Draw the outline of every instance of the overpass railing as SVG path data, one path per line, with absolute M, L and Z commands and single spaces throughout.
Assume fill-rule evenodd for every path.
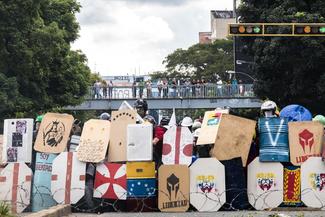
M 105 88 L 103 87 L 90 87 L 87 99 L 127 99 L 146 98 L 150 99 L 177 98 L 228 98 L 255 97 L 253 90 L 253 84 L 237 84 L 239 85 L 231 84 L 222 85 L 214 84 L 207 84 L 203 85 L 182 85 L 172 86 L 172 85 L 160 87 L 153 85 L 151 87 L 133 86 L 113 86 Z

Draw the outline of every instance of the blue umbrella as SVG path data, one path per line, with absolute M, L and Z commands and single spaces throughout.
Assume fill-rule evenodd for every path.
M 289 121 L 311 121 L 312 119 L 312 115 L 309 110 L 304 107 L 299 105 L 293 104 L 294 105 L 289 105 L 282 109 L 280 113 L 280 117 L 285 117 L 289 119 Z

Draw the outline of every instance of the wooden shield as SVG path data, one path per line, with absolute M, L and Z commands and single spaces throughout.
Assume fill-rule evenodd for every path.
M 76 153 L 72 152 L 63 152 L 54 159 L 52 169 L 51 186 L 51 190 L 53 197 L 57 203 L 62 204 L 75 204 L 83 197 L 85 189 L 85 183 L 86 163 L 80 162 L 77 158 Z
M 321 158 L 322 157 L 309 157 L 301 166 L 301 198 L 303 202 L 306 206 L 316 208 L 320 208 L 324 209 L 325 205 L 325 165 Z
M 192 161 L 193 143 L 193 136 L 188 127 L 178 127 L 174 126 L 170 128 L 169 128 L 164 135 L 163 139 L 162 162 L 167 165 L 180 164 L 190 165 Z
M 67 145 L 69 138 L 74 119 L 72 115 L 64 114 L 50 113 L 44 114 L 44 116 L 39 129 L 34 146 L 34 149 L 37 151 L 47 153 L 60 153 L 66 150 Z
M 52 163 L 55 158 L 56 158 L 57 154 L 56 154 L 37 153 L 36 155 L 35 170 L 33 182 L 32 197 L 32 210 L 33 212 L 37 212 L 44 209 L 47 209 L 55 205 L 56 205 L 56 203 L 52 196 L 51 191 L 51 183 L 52 167 Z
M 261 210 L 279 207 L 278 206 L 282 203 L 283 199 L 283 167 L 281 163 L 271 162 L 260 162 L 258 156 L 255 160 L 248 165 L 248 173 L 247 190 L 249 202 L 256 210 Z
M 215 110 L 213 111 L 209 111 L 205 112 L 204 118 L 202 123 L 200 135 L 199 136 L 196 145 L 201 145 L 214 144 L 216 139 L 217 134 L 221 116 L 223 114 L 228 114 L 229 112 L 229 110 Z
M 222 205 L 226 202 L 225 185 L 225 169 L 223 165 L 217 159 L 213 158 L 199 158 L 191 165 L 190 170 L 190 203 L 199 211 L 208 211 L 206 212 L 218 211 Z
M 98 165 L 96 169 L 95 181 L 94 186 L 94 197 L 97 198 L 102 198 L 113 199 L 126 200 L 127 194 L 127 188 L 126 169 L 126 165 L 124 164 L 118 164 L 110 163 L 104 162 L 106 163 L 100 164 Z
M 126 161 L 127 159 L 127 126 L 130 124 L 135 124 L 136 122 L 136 111 L 132 110 L 121 110 L 117 111 L 113 111 L 112 113 L 111 122 L 111 131 L 110 135 L 111 135 L 109 148 L 108 153 L 108 161 L 111 162 L 117 162 Z
M 3 162 L 23 162 L 30 163 L 32 155 L 33 123 L 33 119 L 6 119 L 4 122 L 3 152 L 2 153 Z
M 159 179 L 158 196 L 158 203 L 159 209 L 163 212 L 185 212 L 189 207 L 189 168 L 185 165 L 163 165 L 159 168 L 158 175 Z
M 105 158 L 110 137 L 110 122 L 106 120 L 101 120 L 91 119 L 84 124 L 83 130 L 80 138 L 79 147 L 77 151 L 77 156 L 79 161 L 86 162 L 90 162 L 97 163 L 104 160 Z
M 243 166 L 245 167 L 247 163 L 247 160 L 251 144 L 255 131 L 256 122 L 251 120 L 231 115 L 227 114 L 223 114 L 219 125 L 218 132 L 214 147 L 211 151 L 211 156 L 215 157 L 219 160 L 229 160 L 237 157 L 241 157 Z
M 24 163 L 10 163 L 0 172 L 0 201 L 7 201 L 10 203 L 12 213 L 22 213 L 24 210 L 30 203 L 31 184 L 32 178 L 32 170 Z
M 128 162 L 126 163 L 127 171 L 127 179 L 139 179 L 150 178 L 154 178 L 156 177 L 155 172 L 155 162 Z
M 310 157 L 317 157 L 321 156 L 322 145 L 323 131 L 323 125 L 318 122 L 307 121 L 305 122 L 289 122 L 288 126 L 289 130 L 289 139 L 290 155 L 290 159 L 292 164 L 298 166 L 300 165 Z
M 152 124 L 132 124 L 127 126 L 127 161 L 152 161 L 153 155 L 153 146 L 152 141 L 153 135 L 153 128 Z

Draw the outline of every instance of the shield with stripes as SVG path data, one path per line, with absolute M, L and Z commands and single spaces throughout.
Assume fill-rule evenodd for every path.
M 164 134 L 163 143 L 162 160 L 164 164 L 168 165 L 179 164 L 190 165 L 192 161 L 193 141 L 193 136 L 189 129 L 186 127 L 179 127 L 173 126 Z
M 51 188 L 51 192 L 53 196 L 57 203 L 62 204 L 74 204 L 78 202 L 84 195 L 85 191 L 85 183 L 86 163 L 80 162 L 77 158 L 76 153 L 72 152 L 63 152 L 54 159 L 52 167 Z
M 32 175 L 32 170 L 24 163 L 10 163 L 0 172 L 0 201 L 6 201 L 10 202 L 11 212 L 14 213 L 22 213 L 26 207 L 30 204 L 31 183 Z

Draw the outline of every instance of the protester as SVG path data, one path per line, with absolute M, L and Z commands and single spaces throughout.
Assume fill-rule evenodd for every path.
M 111 100 L 112 98 L 113 86 L 113 82 L 110 80 L 108 83 L 108 96 Z

